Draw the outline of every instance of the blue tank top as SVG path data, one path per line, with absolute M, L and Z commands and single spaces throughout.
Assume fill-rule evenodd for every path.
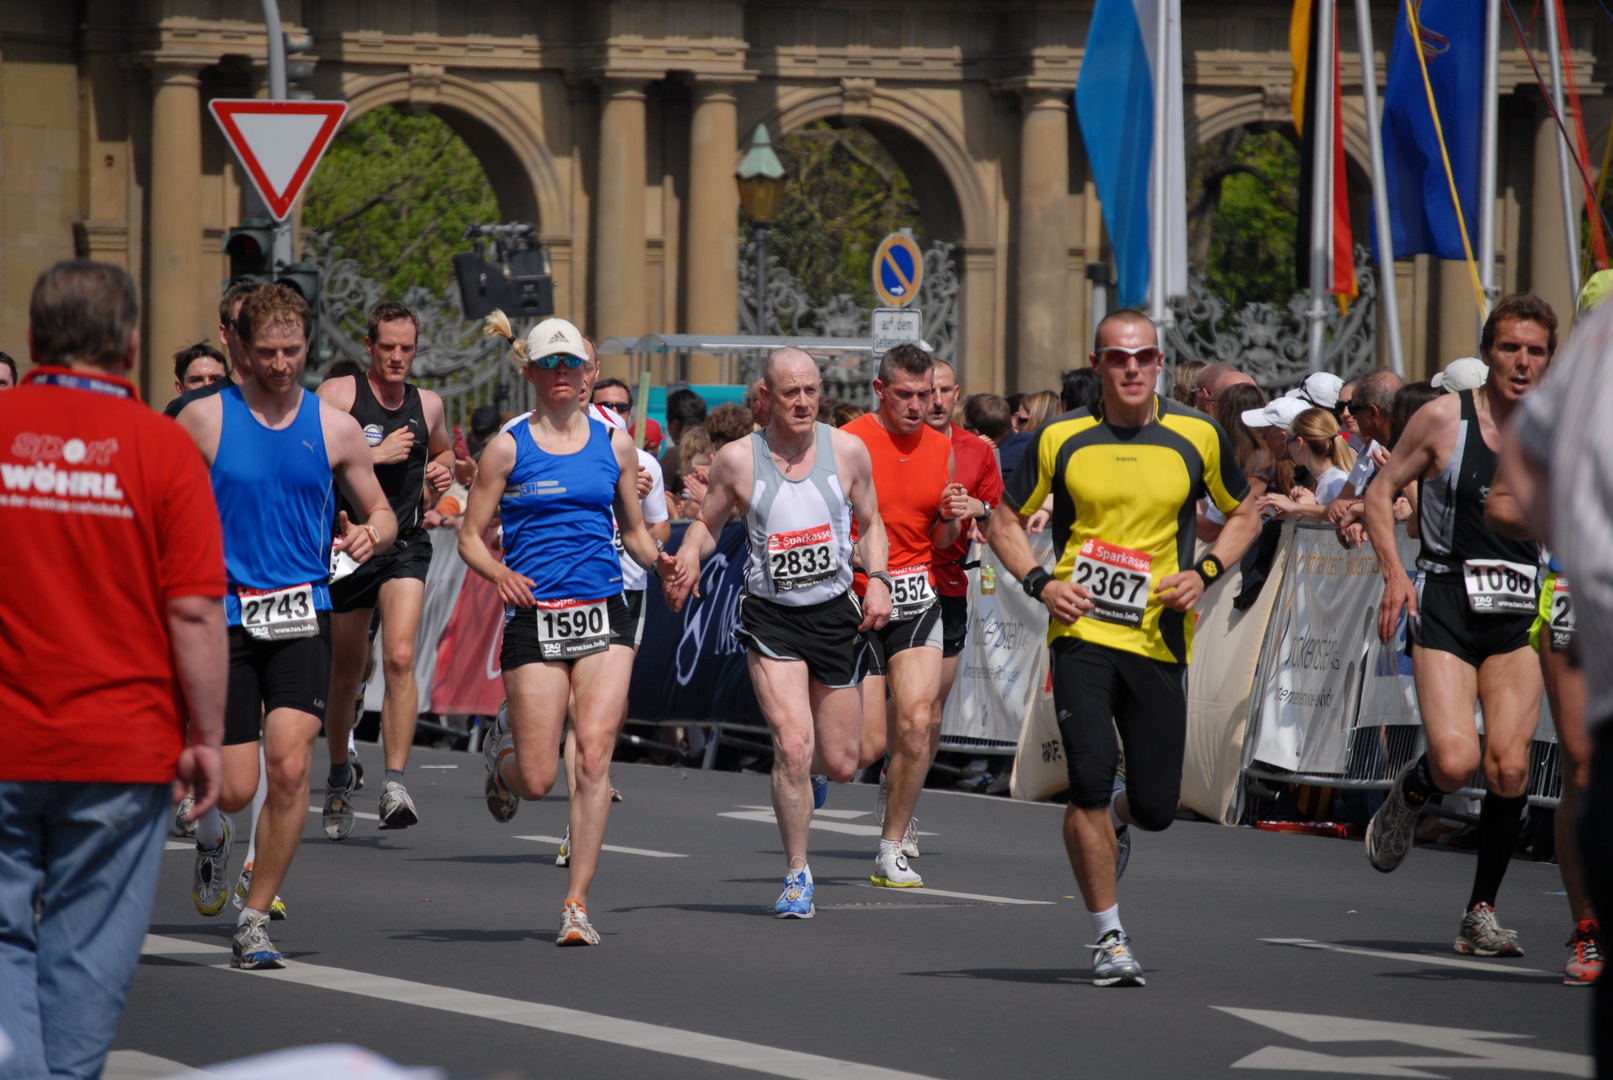
M 225 599 L 228 625 L 242 623 L 238 587 L 267 592 L 312 583 L 315 610 L 330 610 L 329 553 L 334 515 L 335 490 L 316 397 L 303 389 L 294 421 L 281 431 L 268 428 L 253 416 L 238 386 L 220 392 L 223 412 L 219 443 L 210 478 L 222 522 L 229 593 Z
M 516 443 L 516 456 L 501 503 L 505 564 L 532 581 L 535 600 L 601 600 L 622 593 L 621 566 L 613 544 L 613 503 L 621 470 L 611 447 L 611 431 L 605 424 L 588 423 L 589 440 L 583 449 L 568 455 L 553 455 L 540 448 L 532 437 L 529 423 L 518 424 L 510 431 Z

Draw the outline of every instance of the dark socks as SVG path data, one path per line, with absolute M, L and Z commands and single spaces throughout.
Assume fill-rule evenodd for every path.
M 1414 808 L 1420 808 L 1430 798 L 1441 793 L 1433 781 L 1428 756 L 1426 751 L 1417 761 L 1411 771 L 1407 774 L 1403 784 L 1402 791 L 1408 805 Z
M 1527 804 L 1527 795 L 1507 798 L 1487 792 L 1482 800 L 1478 833 L 1477 862 L 1473 890 L 1468 902 L 1468 911 L 1482 902 L 1494 907 L 1497 894 L 1522 828 L 1522 815 Z
M 394 782 L 401 785 L 404 781 L 405 775 L 404 770 L 397 770 L 388 768 L 385 771 L 384 783 L 390 783 Z
M 345 761 L 340 764 L 332 764 L 329 771 L 327 786 L 332 789 L 340 789 L 350 786 L 354 778 L 353 771 L 349 762 Z

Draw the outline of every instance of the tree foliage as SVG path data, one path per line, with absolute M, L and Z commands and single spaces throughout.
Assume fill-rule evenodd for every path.
M 466 224 L 499 220 L 498 206 L 485 171 L 464 141 L 440 118 L 429 113 L 412 115 L 384 106 L 356 119 L 335 139 L 309 183 L 301 221 L 304 230 L 331 231 L 344 254 L 357 262 L 363 274 L 381 282 L 390 296 L 401 296 L 409 286 L 419 285 L 442 297 L 453 277 L 450 256 L 468 248 L 462 237 Z
M 836 127 L 821 121 L 788 134 L 775 145 L 787 175 L 784 199 L 768 250 L 799 279 L 814 303 L 821 305 L 837 294 L 848 293 L 862 308 L 877 306 L 869 274 L 873 252 L 885 234 L 908 227 L 923 244 L 919 205 L 902 170 L 875 137 L 861 127 Z
M 1232 311 L 1251 301 L 1285 305 L 1296 289 L 1296 233 L 1298 218 L 1299 152 L 1283 131 L 1254 132 L 1241 127 L 1209 141 L 1194 152 L 1188 164 L 1189 261 L 1203 272 L 1208 289 L 1226 299 Z

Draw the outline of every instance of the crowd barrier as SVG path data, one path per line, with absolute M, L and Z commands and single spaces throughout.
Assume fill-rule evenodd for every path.
M 1383 585 L 1371 546 L 1346 552 L 1327 526 L 1285 525 L 1266 584 L 1249 609 L 1235 609 L 1242 573 L 1235 571 L 1196 610 L 1195 655 L 1189 679 L 1188 727 L 1181 800 L 1186 807 L 1228 825 L 1241 820 L 1249 782 L 1301 783 L 1344 789 L 1384 789 L 1425 747 L 1406 647 L 1404 614 L 1392 643 L 1380 643 L 1375 626 Z M 1046 608 L 1026 596 L 986 546 L 976 544 L 969 561 L 970 633 L 942 719 L 943 749 L 1014 756 L 1011 795 L 1028 801 L 1051 798 L 1067 788 L 1067 771 L 1047 678 Z M 734 637 L 746 552 L 743 526 L 730 522 L 702 569 L 701 595 L 673 614 L 658 588 L 648 589 L 643 642 L 630 687 L 629 716 L 636 722 L 699 728 L 705 737 L 701 762 L 709 769 L 723 744 L 766 752 L 770 739 L 747 672 L 745 651 Z M 453 529 L 431 532 L 434 554 L 415 654 L 422 714 L 492 715 L 503 698 L 499 661 L 503 613 L 494 588 L 460 561 Z M 1529 799 L 1534 806 L 1555 807 L 1561 791 L 1560 763 L 1548 706 L 1544 701 L 1530 756 Z M 380 638 L 376 639 L 376 672 L 366 689 L 365 710 L 380 711 L 383 687 Z M 1052 566 L 1052 544 L 1046 532 L 1029 537 L 1042 565 Z M 1411 565 L 1417 544 L 1397 531 L 1402 561 Z M 675 523 L 669 549 L 676 550 L 686 525 Z M 1481 776 L 1464 793 L 1479 794 Z

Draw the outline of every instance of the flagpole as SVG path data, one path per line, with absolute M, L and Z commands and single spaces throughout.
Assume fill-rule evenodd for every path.
M 1315 8 L 1317 49 L 1314 69 L 1309 73 L 1315 105 L 1310 134 L 1313 152 L 1311 206 L 1309 340 L 1309 364 L 1312 371 L 1321 371 L 1325 364 L 1326 305 L 1331 277 L 1330 239 L 1332 219 L 1332 147 L 1334 79 L 1336 74 L 1334 62 L 1334 0 L 1318 0 Z
M 1500 0 L 1486 0 L 1485 27 L 1486 38 L 1483 80 L 1482 127 L 1479 208 L 1479 250 L 1478 254 L 1480 281 L 1487 303 L 1493 305 L 1499 291 L 1495 283 L 1497 167 L 1498 145 Z M 1480 338 L 1487 313 L 1480 310 L 1477 314 Z
M 1153 88 L 1154 92 L 1152 158 L 1150 173 L 1150 270 L 1149 313 L 1162 346 L 1166 320 L 1165 288 L 1168 279 L 1166 267 L 1168 226 L 1166 216 L 1168 182 L 1167 172 L 1168 82 L 1166 76 L 1168 60 L 1168 0 L 1155 0 L 1156 13 Z
M 1578 217 L 1572 200 L 1569 149 L 1564 131 L 1559 129 L 1557 141 L 1560 189 L 1563 211 L 1565 250 L 1569 266 L 1570 299 L 1577 298 L 1580 290 L 1580 270 Z M 1564 103 L 1562 60 L 1558 31 L 1557 14 L 1558 0 L 1545 0 L 1544 9 L 1552 84 L 1552 97 L 1559 117 L 1567 124 L 1568 116 Z
M 1377 239 L 1380 301 L 1383 305 L 1384 323 L 1388 336 L 1388 348 L 1391 370 L 1403 378 L 1405 369 L 1401 335 L 1391 222 L 1376 84 L 1376 69 L 1369 0 L 1355 0 L 1358 28 L 1363 93 L 1366 116 Z

